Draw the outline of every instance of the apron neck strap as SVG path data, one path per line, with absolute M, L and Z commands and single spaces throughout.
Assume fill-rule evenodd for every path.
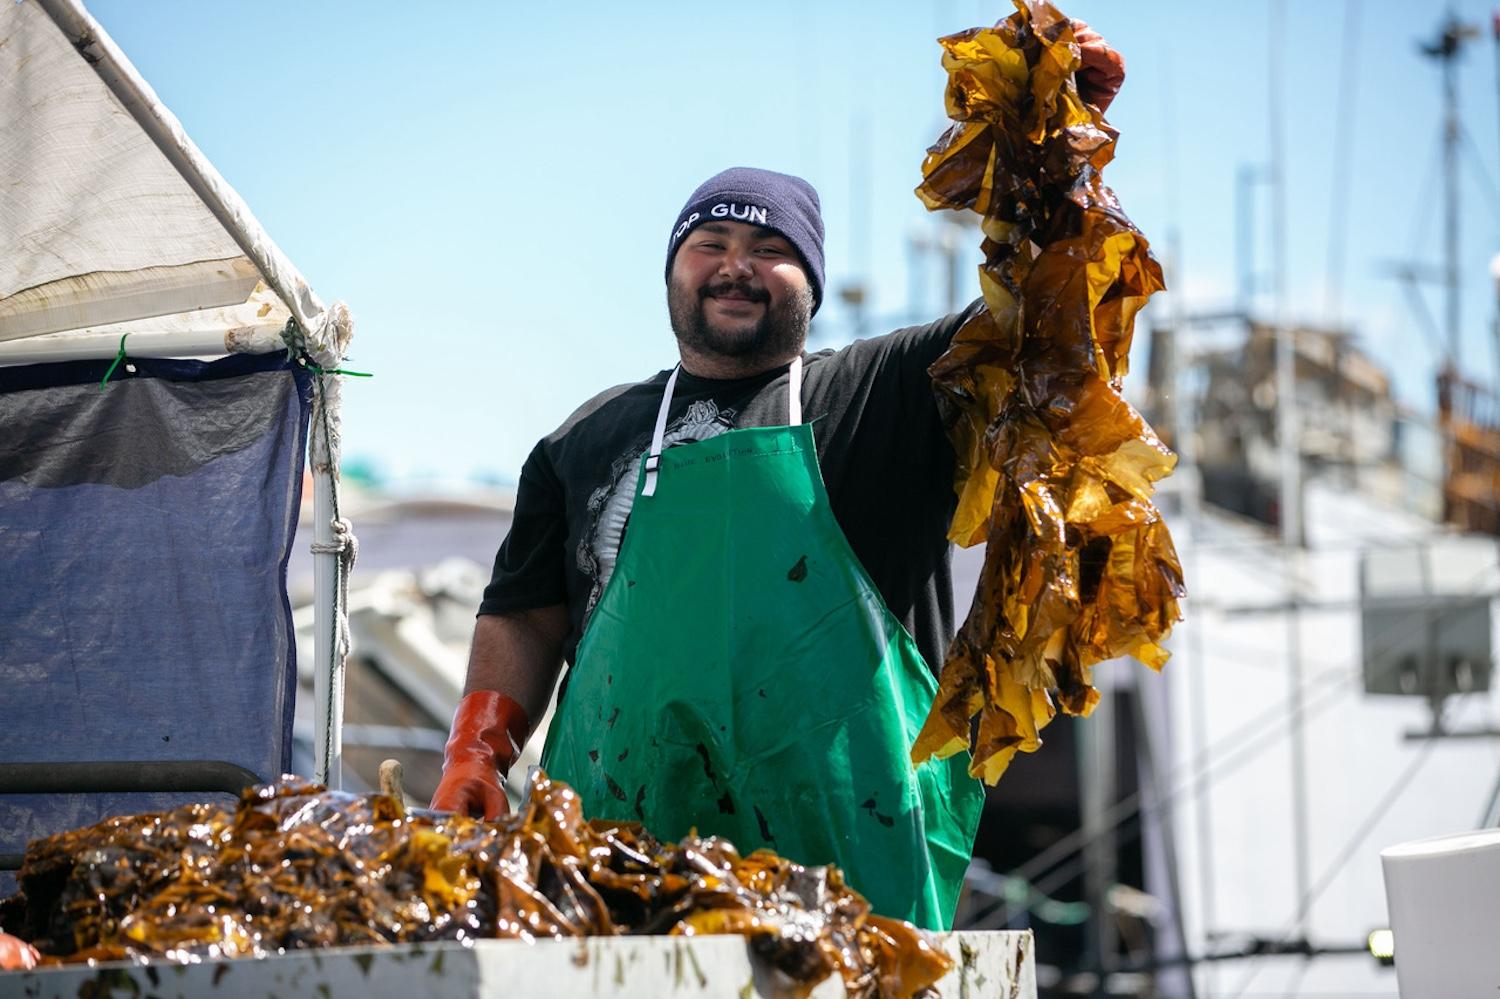
M 789 377 L 788 426 L 799 426 L 802 422 L 802 407 L 800 398 L 802 386 L 803 362 L 800 352 L 792 361 L 789 371 Z
M 646 479 L 641 493 L 645 496 L 653 496 L 655 491 L 661 454 L 663 450 L 666 425 L 678 375 L 681 369 L 680 363 L 675 366 L 666 383 L 653 432 L 652 440 L 646 463 Z M 803 360 L 800 353 L 792 360 L 789 371 L 788 425 L 796 426 L 802 423 L 801 389 L 802 385 Z

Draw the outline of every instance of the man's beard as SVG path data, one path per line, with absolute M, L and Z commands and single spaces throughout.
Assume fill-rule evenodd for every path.
M 671 282 L 668 289 L 669 316 L 673 331 L 682 345 L 700 353 L 756 361 L 773 361 L 799 354 L 805 343 L 810 322 L 813 300 L 810 288 L 799 289 L 777 305 L 770 304 L 768 293 L 743 282 L 708 285 L 695 291 Z M 703 306 L 708 297 L 735 291 L 767 306 L 764 314 L 752 330 L 728 332 L 709 322 Z

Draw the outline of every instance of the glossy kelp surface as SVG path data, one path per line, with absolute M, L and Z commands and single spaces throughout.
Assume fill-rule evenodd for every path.
M 972 748 L 971 773 L 994 784 L 1017 751 L 1034 751 L 1055 711 L 1087 716 L 1100 697 L 1091 680 L 1094 663 L 1128 654 L 1159 670 L 1168 657 L 1161 644 L 1179 615 L 1184 580 L 1170 535 L 1152 501 L 1154 483 L 1171 472 L 1176 459 L 1121 394 L 1136 313 L 1164 282 L 1147 244 L 1100 175 L 1113 156 L 1118 133 L 1078 93 L 1074 75 L 1081 61 L 1070 20 L 1042 0 L 1015 0 L 1018 13 L 992 27 L 941 38 L 951 126 L 928 151 L 917 193 L 929 209 L 978 213 L 985 259 L 977 276 L 986 308 L 969 320 L 931 371 L 941 398 L 951 405 L 959 504 L 949 535 L 962 546 L 988 542 L 976 598 L 944 661 L 937 698 L 911 753 L 915 762 Z
M 637 824 L 587 821 L 572 788 L 539 775 L 519 812 L 496 823 L 402 806 L 394 796 L 341 793 L 293 777 L 246 791 L 235 809 L 197 804 L 162 813 L 120 817 L 30 843 L 20 877 L 22 892 L 0 902 L 0 928 L 31 941 L 50 964 L 123 959 L 193 962 L 205 959 L 255 957 L 315 947 L 490 938 L 534 939 L 622 934 L 740 934 L 754 952 L 805 990 L 837 972 L 852 996 L 912 996 L 938 980 L 953 963 L 910 924 L 878 917 L 833 867 L 804 867 L 763 849 L 742 858 L 727 839 L 690 837 L 662 844 Z

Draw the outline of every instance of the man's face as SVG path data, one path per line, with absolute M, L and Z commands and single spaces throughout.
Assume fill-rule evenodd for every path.
M 813 304 L 811 287 L 798 255 L 788 240 L 773 230 L 741 222 L 716 220 L 699 226 L 686 236 L 674 259 L 668 289 L 668 304 L 672 328 L 681 343 L 697 352 L 748 361 L 777 361 L 800 352 L 805 341 Z

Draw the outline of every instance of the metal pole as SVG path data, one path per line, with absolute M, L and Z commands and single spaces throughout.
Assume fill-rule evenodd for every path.
M 1496 254 L 1490 261 L 1490 274 L 1492 281 L 1492 289 L 1495 294 L 1495 310 L 1493 314 L 1491 323 L 1492 341 L 1492 351 L 1496 367 L 1495 372 L 1495 382 L 1497 397 L 1500 397 L 1500 254 Z
M 907 257 L 909 277 L 908 284 L 908 315 L 914 321 L 927 315 L 926 289 L 927 282 L 924 271 L 928 266 L 928 252 L 930 244 L 925 227 L 922 223 L 917 223 L 910 228 L 907 235 Z
M 238 353 L 261 354 L 284 350 L 281 323 L 267 326 L 245 327 L 228 331 L 221 329 L 176 331 L 169 333 L 157 333 L 145 330 L 128 334 L 127 355 L 133 357 L 199 357 Z M 40 363 L 72 360 L 105 359 L 115 357 L 121 346 L 121 335 L 96 333 L 73 336 L 29 338 L 0 343 L 0 365 Z
M 1287 315 L 1286 166 L 1282 135 L 1282 91 L 1284 74 L 1281 47 L 1285 34 L 1285 0 L 1274 0 L 1271 6 L 1269 50 L 1270 124 L 1269 146 L 1273 179 L 1272 198 L 1273 319 L 1276 341 L 1277 431 L 1281 472 L 1280 492 L 1281 524 L 1284 558 L 1284 583 L 1288 599 L 1286 642 L 1290 739 L 1294 881 L 1298 912 L 1298 933 L 1307 935 L 1307 914 L 1301 900 L 1307 898 L 1311 880 L 1308 850 L 1309 826 L 1306 779 L 1306 754 L 1302 704 L 1302 667 L 1300 655 L 1300 613 L 1298 603 L 1299 552 L 1302 541 L 1299 429 L 1296 409 L 1294 335 Z
M 1459 152 L 1461 135 L 1457 104 L 1456 79 L 1457 49 L 1442 61 L 1444 103 L 1445 107 L 1443 149 L 1445 258 L 1446 292 L 1445 315 L 1447 330 L 1447 366 L 1456 374 L 1459 366 L 1461 317 L 1460 307 Z M 1456 30 L 1456 22 L 1450 17 L 1449 30 Z
M 336 539 L 335 523 L 346 529 L 338 503 L 340 400 L 343 377 L 335 374 L 317 374 L 309 441 L 309 457 L 314 483 L 314 638 L 315 654 L 314 743 L 315 778 L 332 788 L 342 788 L 341 760 L 347 620 L 344 598 L 347 591 L 346 565 L 352 566 L 352 551 L 340 546 L 353 544 L 352 534 Z M 330 338 L 340 358 L 352 335 L 352 318 L 342 303 L 335 302 L 329 313 Z
M 1345 223 L 1349 198 L 1353 185 L 1349 180 L 1349 165 L 1354 144 L 1350 137 L 1350 129 L 1354 119 L 1354 102 L 1358 52 L 1359 0 L 1345 0 L 1343 37 L 1338 106 L 1336 125 L 1332 189 L 1330 193 L 1331 216 L 1325 299 L 1325 322 L 1337 327 L 1341 324 L 1341 295 L 1344 270 Z
M 1302 544 L 1299 433 L 1295 397 L 1295 334 L 1287 315 L 1286 170 L 1282 133 L 1282 75 L 1280 44 L 1285 0 L 1273 0 L 1270 82 L 1271 240 L 1273 300 L 1272 305 L 1272 322 L 1275 338 L 1276 417 L 1280 464 L 1280 515 L 1282 539 L 1289 547 Z
M 1260 170 L 1247 164 L 1240 164 L 1237 172 L 1236 199 L 1237 219 L 1236 226 L 1237 309 L 1248 316 L 1253 304 L 1255 288 L 1254 257 L 1254 187 L 1260 178 Z
M 1194 781 L 1193 812 L 1201 932 L 1205 941 L 1213 934 L 1216 924 L 1215 861 L 1209 774 L 1212 768 L 1206 719 L 1207 709 L 1204 625 L 1200 611 L 1190 615 L 1186 625 L 1187 664 L 1184 672 L 1188 700 L 1190 757 L 1201 764 Z M 1202 484 L 1191 404 L 1195 397 L 1185 389 L 1186 375 L 1193 363 L 1186 339 L 1187 317 L 1180 285 L 1183 270 L 1180 234 L 1175 228 L 1169 238 L 1172 279 L 1169 304 L 1174 341 L 1172 359 L 1174 367 L 1167 382 L 1177 399 L 1174 411 L 1173 441 L 1180 460 L 1174 476 L 1180 484 L 1184 519 L 1188 527 L 1188 544 L 1183 553 L 1185 572 L 1189 581 L 1199 578 L 1202 525 Z M 1213 994 L 1215 973 L 1210 967 L 1202 972 L 1204 993 Z M 1184 917 L 1180 907 L 1176 916 L 1180 924 Z
M 1491 16 L 1492 38 L 1495 44 L 1495 53 L 1497 96 L 1500 96 L 1500 10 L 1494 10 Z M 1500 102 L 1497 102 L 1497 110 L 1500 110 Z
M 1438 404 L 1445 456 L 1444 505 L 1443 518 L 1449 521 L 1462 522 L 1468 514 L 1468 504 L 1461 501 L 1452 487 L 1462 460 L 1454 436 L 1455 404 L 1462 386 L 1460 371 L 1461 328 L 1459 200 L 1459 145 L 1462 135 L 1458 112 L 1456 81 L 1456 64 L 1464 43 L 1478 33 L 1476 29 L 1459 21 L 1450 3 L 1437 40 L 1420 46 L 1423 52 L 1441 63 L 1444 112 L 1442 139 L 1445 261 L 1444 265 L 1446 354 L 1438 378 Z
M 97 760 L 93 761 L 46 761 L 0 764 L 0 794 L 72 794 L 215 791 L 234 794 L 268 779 L 234 763 L 217 760 L 148 760 L 136 761 Z
M 869 299 L 872 288 L 870 259 L 871 231 L 870 164 L 873 160 L 871 127 L 868 114 L 860 113 L 851 116 L 850 152 L 851 256 L 857 285 L 865 291 L 860 301 L 852 307 L 855 339 L 863 339 L 868 333 L 867 322 Z
M 947 221 L 941 225 L 939 243 L 945 264 L 946 287 L 944 308 L 947 313 L 957 312 L 960 307 L 961 285 L 959 266 L 959 260 L 961 252 L 961 227 L 955 222 Z
M 1107 903 L 1109 890 L 1116 878 L 1116 847 L 1115 825 L 1109 821 L 1108 813 L 1115 800 L 1115 692 L 1112 683 L 1100 677 L 1101 698 L 1089 719 L 1075 721 L 1079 751 L 1082 830 L 1086 838 L 1084 880 L 1085 898 L 1089 905 L 1089 939 L 1086 947 L 1087 963 L 1102 970 L 1101 983 L 1116 962 L 1114 929 Z
M 1157 829 L 1161 855 L 1161 865 L 1170 905 L 1173 934 L 1178 954 L 1191 953 L 1183 911 L 1183 896 L 1176 834 L 1177 830 L 1176 809 L 1164 778 L 1162 754 L 1156 744 L 1156 733 L 1169 734 L 1168 710 L 1148 710 L 1146 698 L 1166 693 L 1152 684 L 1149 690 L 1137 682 L 1131 698 L 1132 722 L 1137 748 L 1137 760 L 1143 791 L 1150 788 L 1141 813 L 1143 858 L 1149 865 L 1152 848 L 1149 826 L 1154 823 Z M 1198 990 L 1189 965 L 1181 982 L 1157 981 L 1158 988 L 1182 985 L 1186 987 L 1187 999 L 1196 999 Z M 1158 959 L 1163 956 L 1158 950 L 1152 956 Z M 1157 704 L 1166 705 L 1164 699 Z
M 334 554 L 314 555 L 315 620 L 314 625 L 314 765 L 316 778 L 330 788 L 341 788 L 342 727 L 344 692 L 344 670 L 341 662 L 336 669 L 331 667 L 337 640 L 335 629 L 338 625 L 327 615 L 318 615 L 317 610 L 335 607 L 338 591 L 338 556 Z M 321 463 L 314 447 L 313 460 L 314 507 L 314 543 L 328 544 L 334 541 L 333 530 L 332 473 L 325 454 Z

